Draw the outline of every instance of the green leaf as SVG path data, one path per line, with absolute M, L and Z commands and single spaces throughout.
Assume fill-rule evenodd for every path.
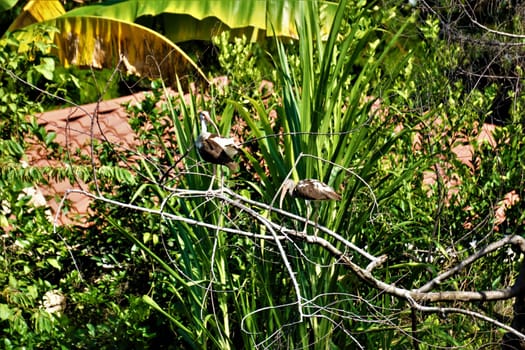
M 55 139 L 57 135 L 55 132 L 49 132 L 45 134 L 44 143 L 45 141 L 46 146 L 50 146 L 51 144 Z
M 143 301 L 150 306 L 165 316 L 178 327 L 183 331 L 189 333 L 191 333 L 191 329 L 188 328 L 174 317 L 167 312 L 156 302 L 149 296 L 147 295 L 143 295 Z
M 222 30 L 233 30 L 239 36 L 244 35 L 254 41 L 266 37 L 281 36 L 298 38 L 296 23 L 304 17 L 308 7 L 307 2 L 300 0 L 224 0 L 220 1 L 212 0 L 203 0 L 199 1 L 189 0 L 160 0 L 147 2 L 139 0 L 131 0 L 80 7 L 65 14 L 64 17 L 83 16 L 93 16 L 111 18 L 127 22 L 144 23 L 149 27 L 162 26 L 165 36 L 175 43 L 192 40 L 211 40 L 212 36 L 218 35 Z M 323 19 L 322 24 L 321 35 L 327 35 L 338 4 L 320 0 L 320 12 L 319 17 Z
M 58 270 L 61 270 L 62 266 L 61 265 L 56 258 L 47 258 L 46 260 L 50 265 Z
M 5 150 L 7 150 L 7 153 L 11 156 L 17 159 L 21 158 L 22 157 L 24 153 L 24 149 L 21 143 L 18 142 L 13 140 L 0 140 L 0 149 Z
M 15 6 L 18 1 L 19 0 L 0 0 L 0 12 L 2 12 L 10 9 Z
M 0 214 L 0 227 L 6 228 L 10 225 L 9 224 L 7 217 L 4 214 Z
M 42 333 L 50 333 L 53 329 L 53 322 L 52 315 L 47 312 L 43 310 L 37 310 L 37 311 L 33 313 L 32 318 L 34 326 L 35 331 L 37 334 Z
M 90 323 L 89 323 L 85 326 L 88 328 L 88 332 L 91 337 L 95 337 L 96 333 L 96 329 L 94 325 Z
M 53 79 L 53 75 L 55 68 L 55 62 L 53 58 L 46 57 L 41 60 L 43 61 L 40 65 L 34 66 L 35 70 L 37 71 L 44 76 L 47 80 L 51 80 Z
M 26 321 L 21 313 L 15 313 L 12 315 L 11 322 L 12 328 L 17 332 L 22 335 L 25 335 L 28 331 L 29 328 Z
M 3 303 L 1 304 L 0 305 L 0 320 L 7 320 L 12 314 L 12 312 L 8 305 Z

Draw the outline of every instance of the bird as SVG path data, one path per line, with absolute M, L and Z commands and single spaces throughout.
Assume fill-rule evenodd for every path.
M 304 199 L 307 203 L 307 215 L 303 232 L 305 235 L 310 215 L 309 208 L 309 201 L 314 201 L 314 203 L 318 203 L 318 201 L 327 200 L 341 200 L 341 195 L 336 192 L 333 188 L 318 180 L 314 179 L 305 179 L 295 183 L 292 179 L 287 179 L 283 184 L 280 197 L 280 206 L 282 209 L 282 204 L 287 192 L 291 197 Z M 316 228 L 318 219 L 316 216 L 315 224 Z
M 202 111 L 199 113 L 199 117 L 201 124 L 201 132 L 196 141 L 196 147 L 203 160 L 215 164 L 227 166 L 230 170 L 235 171 L 238 169 L 238 165 L 232 158 L 238 153 L 239 147 L 235 142 L 233 138 L 226 138 L 216 134 L 210 133 L 207 129 L 207 123 L 212 122 L 208 111 Z

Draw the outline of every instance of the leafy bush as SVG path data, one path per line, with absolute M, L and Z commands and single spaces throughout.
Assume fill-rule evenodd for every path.
M 90 184 L 93 214 L 87 227 L 55 228 L 49 223 L 45 207 L 34 207 L 24 188 L 61 171 L 25 169 L 20 164 L 29 132 L 55 156 L 60 152 L 51 135 L 24 116 L 41 108 L 42 99 L 25 105 L 29 94 L 12 80 L 11 71 L 56 93 L 62 88 L 46 83 L 56 71 L 44 52 L 34 48 L 34 65 L 15 54 L 12 45 L 0 56 L 15 65 L 2 72 L 3 109 L 18 113 L 16 119 L 4 120 L 1 162 L 7 166 L 0 174 L 5 253 L 0 261 L 6 268 L 0 274 L 5 286 L 0 301 L 0 324 L 5 347 L 52 348 L 192 348 L 295 347 L 352 348 L 358 344 L 366 348 L 406 348 L 419 341 L 437 346 L 478 347 L 501 336 L 492 328 L 459 314 L 446 319 L 412 311 L 405 301 L 371 288 L 348 270 L 349 261 L 335 259 L 325 248 L 332 243 L 335 249 L 346 250 L 353 243 L 375 256 L 388 254 L 388 265 L 376 267 L 373 274 L 384 282 L 413 290 L 470 255 L 478 246 L 507 234 L 520 233 L 523 217 L 520 202 L 503 206 L 504 221 L 497 221 L 502 201 L 512 190 L 521 197 L 523 131 L 518 119 L 495 133 L 497 153 L 486 144 L 475 145 L 473 160 L 478 167 L 474 170 L 460 162 L 450 148 L 477 133 L 494 93 L 494 87 L 470 91 L 466 97 L 462 83 L 449 84 L 448 70 L 455 65 L 456 49 L 436 41 L 440 27 L 429 15 L 423 23 L 399 14 L 396 8 L 358 1 L 343 1 L 327 41 L 321 40 L 315 1 L 299 27 L 300 40 L 296 46 L 276 41 L 272 68 L 263 64 L 261 48 L 242 39 L 229 43 L 226 34 L 216 39 L 220 64 L 232 83 L 222 90 L 211 90 L 212 100 L 191 96 L 168 97 L 161 81 L 152 82 L 152 91 L 140 104 L 128 106 L 131 126 L 137 135 L 138 148 L 121 152 L 108 142 L 94 142 L 96 168 L 84 167 L 81 158 L 76 165 Z M 197 111 L 210 109 L 221 134 L 236 133 L 244 142 L 241 171 L 234 173 L 219 167 L 217 181 L 225 186 L 216 190 L 209 187 L 214 167 L 201 161 L 193 145 L 198 132 Z M 323 203 L 316 211 L 318 225 L 329 228 L 332 234 L 310 225 L 307 238 L 295 235 L 304 223 L 292 214 L 305 216 L 308 210 L 305 202 L 288 199 L 282 212 L 275 205 L 279 189 L 285 179 L 318 178 L 343 193 L 343 201 Z M 510 251 L 484 260 L 441 284 L 442 290 L 489 289 L 508 284 L 516 272 Z M 43 300 L 49 291 L 66 296 L 67 307 L 59 313 L 47 312 Z M 269 99 L 257 90 L 262 79 L 273 78 L 274 90 Z M 508 315 L 508 304 L 481 306 L 491 317 L 500 311 Z M 427 187 L 421 185 L 425 170 L 436 173 L 436 181 Z M 355 253 L 350 262 L 365 266 L 367 255 Z M 447 179 L 458 178 L 462 184 L 451 192 Z M 516 97 L 516 116 L 522 111 L 522 97 Z M 25 66 L 31 75 L 17 70 Z
M 141 344 L 146 347 L 154 332 L 148 324 L 148 309 L 140 297 L 126 295 L 123 286 L 128 285 L 129 274 L 123 269 L 116 269 L 109 273 L 103 270 L 104 263 L 99 261 L 114 256 L 110 254 L 93 251 L 100 239 L 91 235 L 83 227 L 55 231 L 49 209 L 42 203 L 35 186 L 45 185 L 48 178 L 63 178 L 68 176 L 67 170 L 61 169 L 37 168 L 27 165 L 25 153 L 29 146 L 42 145 L 50 158 L 61 157 L 63 150 L 54 142 L 55 134 L 49 133 L 29 115 L 43 110 L 43 106 L 50 101 L 57 102 L 57 96 L 70 96 L 64 86 L 75 83 L 75 78 L 63 71 L 58 73 L 55 69 L 54 57 L 49 54 L 49 45 L 32 45 L 27 52 L 18 52 L 18 48 L 24 46 L 8 34 L 0 43 L 3 48 L 0 54 L 0 106 L 2 138 L 0 142 L 0 196 L 1 200 L 0 221 L 3 230 L 2 241 L 5 252 L 0 256 L 2 289 L 0 296 L 0 333 L 2 337 L 2 347 L 6 349 L 25 348 L 95 348 L 115 348 L 115 337 L 123 340 L 119 344 L 124 348 Z M 54 296 L 65 296 L 65 303 L 58 312 L 50 311 L 48 304 Z M 83 276 L 76 270 L 78 262 L 82 270 L 94 268 L 91 275 Z M 50 35 L 52 28 L 42 27 L 41 35 Z M 109 252 L 114 249 L 106 246 Z M 111 178 L 118 178 L 112 173 Z

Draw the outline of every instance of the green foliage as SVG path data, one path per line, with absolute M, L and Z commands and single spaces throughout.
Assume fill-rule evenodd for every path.
M 390 79 L 383 79 L 377 71 L 384 66 L 388 51 L 399 37 L 396 33 L 380 47 L 375 41 L 381 42 L 377 26 L 365 29 L 361 22 L 347 28 L 346 37 L 337 39 L 343 25 L 342 15 L 336 18 L 332 36 L 327 43 L 317 40 L 314 10 L 299 29 L 304 40 L 300 40 L 298 55 L 289 58 L 283 45 L 279 44 L 278 60 L 282 106 L 267 106 L 255 96 L 245 96 L 250 105 L 240 104 L 235 96 L 226 102 L 219 128 L 226 135 L 234 109 L 242 118 L 255 141 L 247 145 L 253 152 L 245 152 L 248 168 L 255 169 L 257 182 L 252 174 L 242 172 L 226 182 L 229 187 L 241 190 L 246 187 L 258 191 L 249 195 L 272 204 L 276 190 L 291 170 L 294 178 L 317 177 L 339 188 L 346 188 L 346 197 L 337 211 L 334 204 L 327 204 L 320 212 L 320 222 L 339 232 L 347 232 L 347 239 L 364 242 L 378 240 L 374 230 L 367 227 L 367 221 L 375 207 L 374 198 L 383 204 L 411 175 L 416 163 L 403 165 L 397 172 L 378 173 L 384 157 L 397 142 L 402 142 L 406 133 L 393 133 L 396 124 L 370 113 L 370 106 L 382 91 L 388 91 Z M 249 242 L 217 232 L 212 236 L 201 228 L 172 223 L 168 221 L 164 230 L 171 261 L 178 269 L 170 273 L 173 278 L 181 278 L 183 291 L 176 293 L 177 303 L 167 304 L 162 295 L 147 301 L 180 327 L 180 332 L 186 334 L 185 327 L 195 328 L 197 344 L 210 341 L 224 349 L 240 339 L 231 337 L 240 326 L 240 319 L 234 315 L 248 315 L 260 305 L 283 305 L 291 302 L 291 286 L 279 256 L 270 248 L 252 250 Z M 134 200 L 141 198 L 141 205 L 155 207 L 155 203 L 146 200 L 154 195 L 165 199 L 162 210 L 224 226 L 234 224 L 226 218 L 235 214 L 217 203 L 189 198 L 169 198 L 169 194 L 153 179 L 166 178 L 155 164 L 171 168 L 178 188 L 205 188 L 202 173 L 194 174 L 197 155 L 191 151 L 196 121 L 193 100 L 188 107 L 182 100 L 170 119 L 168 112 L 155 113 L 153 101 L 147 100 L 133 111 L 139 116 L 131 121 L 143 142 L 141 152 L 148 160 L 140 163 L 139 173 L 150 180 L 138 189 L 141 195 L 126 194 Z M 354 344 L 345 334 L 324 338 L 333 331 L 333 322 L 320 318 L 310 318 L 288 330 L 281 346 L 299 346 L 310 337 L 318 344 L 323 341 L 345 347 Z M 306 298 L 312 298 L 337 289 L 336 282 L 341 270 L 334 268 L 316 274 L 302 256 L 292 260 Z M 297 310 L 292 306 L 252 315 L 244 321 L 244 329 L 250 334 L 261 334 L 260 341 L 280 327 L 296 320 Z M 113 225 L 137 244 L 140 237 L 130 236 L 130 232 L 141 232 L 150 246 L 141 247 L 159 262 L 161 252 L 150 243 L 152 222 L 143 227 L 144 218 L 134 220 L 129 212 L 124 220 L 114 221 Z M 236 300 L 226 293 L 217 293 L 216 308 L 202 314 L 204 292 L 189 281 L 209 281 L 211 270 L 214 277 L 210 283 L 215 289 L 238 290 Z M 171 153 L 161 148 L 154 152 L 155 145 L 176 143 L 161 141 L 160 133 L 165 130 L 176 130 L 177 148 L 170 147 Z M 258 72 L 246 69 L 234 81 L 241 86 L 259 78 Z M 241 41 L 230 46 L 223 44 L 223 50 L 232 50 L 242 56 L 251 50 Z M 329 257 L 315 247 L 304 247 L 305 254 L 311 258 Z M 167 155 L 175 153 L 184 158 L 179 169 Z M 357 293 L 356 286 L 344 284 L 339 288 L 346 293 Z M 240 215 L 234 226 L 254 225 Z M 397 67 L 390 66 L 390 78 L 401 73 L 401 64 Z M 316 300 L 321 306 L 333 302 L 329 296 Z M 270 108 L 276 108 L 279 119 L 270 118 Z M 146 125 L 151 131 L 143 135 L 137 127 Z M 286 132 L 281 142 L 276 134 L 280 127 Z M 351 312 L 364 313 L 360 305 L 355 305 Z M 361 99 L 363 95 L 373 96 L 370 102 Z M 372 196 L 366 184 L 371 184 L 375 192 Z M 209 260 L 209 251 L 214 251 L 214 261 Z M 362 13 L 373 10 L 362 7 Z M 297 207 L 298 212 L 304 212 L 304 207 Z M 198 315 L 191 310 L 201 310 Z M 174 313 L 174 309 L 186 311 Z M 247 258 L 254 263 L 246 264 Z M 266 264 L 257 264 L 262 259 Z
M 21 55 L 17 55 L 16 48 L 19 43 L 8 36 L 0 42 L 0 46 L 4 48 L 0 54 L 0 65 L 5 68 L 0 71 L 0 113 L 5 116 L 9 115 L 11 118 L 2 118 L 0 128 L 2 131 L 2 139 L 7 139 L 12 135 L 17 136 L 17 140 L 21 140 L 19 132 L 22 131 L 21 126 L 23 119 L 26 115 L 30 114 L 38 107 L 27 94 L 27 88 L 22 92 L 20 88 L 21 84 L 17 84 L 16 76 L 26 77 L 35 71 L 27 58 Z
M 57 321 L 53 314 L 44 311 L 38 306 L 39 300 L 43 290 L 50 287 L 41 281 L 34 283 L 26 279 L 18 280 L 10 274 L 8 281 L 3 273 L 1 278 L 5 283 L 2 292 L 0 307 L 0 325 L 3 336 L 2 344 L 5 349 L 15 349 L 21 346 L 29 348 L 54 347 L 59 345 L 53 338 L 54 334 L 54 326 Z
M 19 42 L 13 34 L 7 33 L 0 41 L 0 45 L 3 49 L 0 55 L 0 63 L 2 67 L 0 74 L 0 112 L 8 113 L 14 117 L 8 125 L 4 120 L 2 128 L 5 132 L 9 130 L 16 130 L 20 119 L 36 111 L 37 106 L 57 103 L 56 98 L 68 98 L 71 91 L 80 89 L 79 81 L 71 75 L 64 72 L 56 70 L 55 58 L 51 53 L 54 46 L 50 44 L 52 36 L 56 33 L 57 29 L 46 25 L 39 25 L 34 32 L 35 37 L 29 42 Z M 24 80 L 30 87 L 22 83 Z
M 49 133 L 33 118 L 27 117 L 44 109 L 43 105 L 51 101 L 57 103 L 57 96 L 68 96 L 71 82 L 75 86 L 73 77 L 64 71 L 58 72 L 54 64 L 54 59 L 49 53 L 50 46 L 33 44 L 27 52 L 17 52 L 21 44 L 8 34 L 1 42 L 3 49 L 0 54 L 0 108 L 2 137 L 0 141 L 0 222 L 3 232 L 2 239 L 3 253 L 0 257 L 0 279 L 2 287 L 0 298 L 0 331 L 3 349 L 76 348 L 93 348 L 95 343 L 104 348 L 114 348 L 115 338 L 122 339 L 119 343 L 124 349 L 136 346 L 146 347 L 155 332 L 148 324 L 148 309 L 140 297 L 126 296 L 124 286 L 128 285 L 128 273 L 116 270 L 111 274 L 92 275 L 83 280 L 76 270 L 77 258 L 83 267 L 97 265 L 92 262 L 99 254 L 93 255 L 93 248 L 99 240 L 87 235 L 82 227 L 73 230 L 61 229 L 58 236 L 54 230 L 50 210 L 39 202 L 38 192 L 34 192 L 36 184 L 44 186 L 49 178 L 61 180 L 75 175 L 86 182 L 93 178 L 92 167 L 77 163 L 69 168 L 34 167 L 27 164 L 25 155 L 28 145 L 42 148 L 50 158 L 61 158 L 64 152 L 55 142 L 55 133 Z M 101 179 L 133 184 L 135 180 L 130 171 L 108 164 L 97 169 L 96 175 Z M 54 314 L 46 309 L 47 293 L 58 289 L 66 298 L 67 310 Z M 42 27 L 41 35 L 50 35 L 52 28 Z M 112 254 L 101 255 L 109 260 Z M 43 94 L 43 90 L 55 96 Z
M 245 95 L 255 98 L 260 97 L 259 85 L 261 84 L 263 77 L 263 70 L 268 69 L 272 70 L 264 56 L 261 47 L 256 43 L 249 43 L 245 36 L 230 39 L 230 32 L 226 31 L 215 37 L 212 41 L 219 51 L 218 60 L 221 72 L 225 72 L 229 80 L 228 84 L 222 89 L 218 91 L 219 96 L 230 98 L 234 98 L 238 95 L 241 97 Z M 265 76 L 269 75 L 267 71 Z
M 152 81 L 150 94 L 140 103 L 128 106 L 131 126 L 137 136 L 137 148 L 121 153 L 109 142 L 93 142 L 95 159 L 73 158 L 69 169 L 32 168 L 21 164 L 29 135 L 48 150 L 51 157 L 59 157 L 62 151 L 51 134 L 24 115 L 41 108 L 42 99 L 34 99 L 12 80 L 11 71 L 54 93 L 65 87 L 48 82 L 58 74 L 45 48 L 33 48 L 31 62 L 15 55 L 15 41 L 0 56 L 4 63 L 12 60 L 13 66 L 0 72 L 1 109 L 15 113 L 18 119 L 2 119 L 0 190 L 4 253 L 0 258 L 0 277 L 4 284 L 0 298 L 0 330 L 5 348 L 223 348 L 271 347 L 282 348 L 352 348 L 357 347 L 402 349 L 413 346 L 413 336 L 422 342 L 420 348 L 449 347 L 477 348 L 500 337 L 492 328 L 460 315 L 415 314 L 417 331 L 410 334 L 413 320 L 405 302 L 370 288 L 330 256 L 323 247 L 290 238 L 281 245 L 299 283 L 303 316 L 299 323 L 295 289 L 276 243 L 242 235 L 238 232 L 269 235 L 268 228 L 260 223 L 267 219 L 301 230 L 303 225 L 265 207 L 256 221 L 251 213 L 198 191 L 209 188 L 213 166 L 202 162 L 193 145 L 198 132 L 197 111 L 208 109 L 223 135 L 233 132 L 244 141 L 240 172 L 219 169 L 219 178 L 245 201 L 253 199 L 274 207 L 277 192 L 285 179 L 319 178 L 341 192 L 344 198 L 339 203 L 322 203 L 317 212 L 319 223 L 375 255 L 388 254 L 388 265 L 374 269 L 374 275 L 386 282 L 413 290 L 470 255 L 476 248 L 503 235 L 521 233 L 524 218 L 522 203 L 506 206 L 504 222 L 498 222 L 495 213 L 505 195 L 513 190 L 523 199 L 522 183 L 525 135 L 519 119 L 495 132 L 497 151 L 485 143 L 475 144 L 473 160 L 478 167 L 474 171 L 457 159 L 451 148 L 477 133 L 495 93 L 494 85 L 467 93 L 460 81 L 450 85 L 448 73 L 456 63 L 457 49 L 437 40 L 439 24 L 430 17 L 419 23 L 392 8 L 362 1 L 342 1 L 329 37 L 323 42 L 315 1 L 298 27 L 301 40 L 296 44 L 275 43 L 272 68 L 265 65 L 261 47 L 241 38 L 229 43 L 227 33 L 215 39 L 222 71 L 228 75 L 230 85 L 214 92 L 214 100 L 188 98 L 168 96 L 161 81 Z M 48 218 L 47 207 L 36 207 L 25 189 L 37 182 L 72 177 L 72 173 L 89 184 L 92 193 L 105 197 L 94 201 L 89 226 L 54 229 Z M 442 283 L 439 289 L 487 289 L 507 287 L 516 274 L 512 252 L 500 252 Z M 45 294 L 58 289 L 67 299 L 67 308 L 59 313 L 48 312 L 43 306 Z M 305 216 L 307 209 L 302 201 L 288 199 L 283 209 Z M 271 78 L 276 87 L 269 99 L 258 91 L 260 80 Z M 434 171 L 437 164 L 442 170 L 434 184 L 422 186 L 424 171 Z M 455 177 L 462 182 L 456 192 L 450 193 L 446 179 Z M 515 116 L 522 114 L 524 98 L 516 96 Z M 495 315 L 499 307 L 483 305 L 487 314 Z M 365 267 L 365 259 L 356 254 L 352 261 Z
M 11 181 L 9 186 L 3 184 L 0 193 L 2 200 L 1 220 L 4 232 L 2 240 L 4 249 L 4 253 L 0 258 L 1 269 L 0 278 L 3 287 L 0 297 L 1 312 L 0 325 L 3 341 L 3 346 L 7 349 L 23 346 L 30 348 L 53 347 L 58 346 L 58 342 L 54 338 L 58 322 L 55 315 L 44 310 L 42 306 L 44 294 L 53 289 L 62 272 L 67 255 L 67 250 L 63 243 L 51 237 L 52 228 L 49 219 L 49 213 L 48 208 L 35 204 L 36 197 L 28 189 L 29 183 L 19 180 Z
M 17 78 L 25 79 L 32 84 L 45 86 L 47 80 L 53 76 L 54 65 L 51 57 L 47 55 L 48 47 L 34 45 L 30 51 L 30 57 L 17 53 L 18 43 L 8 35 L 0 43 L 4 49 L 0 55 L 0 61 L 3 68 L 0 72 L 0 108 L 2 137 L 0 141 L 0 161 L 2 168 L 0 179 L 0 196 L 1 202 L 0 221 L 4 234 L 2 239 L 4 252 L 0 259 L 2 267 L 0 275 L 3 287 L 1 298 L 2 311 L 1 324 L 4 348 L 15 348 L 22 346 L 33 348 L 50 346 L 54 347 L 58 344 L 53 340 L 56 323 L 55 316 L 43 310 L 41 306 L 43 296 L 47 291 L 51 290 L 63 268 L 63 257 L 67 256 L 67 251 L 64 245 L 50 238 L 52 228 L 49 218 L 49 210 L 42 204 L 34 187 L 34 183 L 45 183 L 45 178 L 40 169 L 28 166 L 25 160 L 26 141 L 32 138 L 51 152 L 58 146 L 54 143 L 55 134 L 46 132 L 33 118 L 28 120 L 27 116 L 42 109 L 40 101 L 34 99 L 34 91 L 23 84 Z
M 55 82 L 56 86 L 55 94 L 59 96 L 75 102 L 80 105 L 118 97 L 120 93 L 121 86 L 127 83 L 115 78 L 115 73 L 113 69 L 90 70 L 75 67 L 65 68 L 61 66 L 57 66 L 54 71 L 53 81 Z M 46 110 L 51 110 L 55 108 L 59 108 L 63 106 L 63 101 L 52 98 L 46 102 Z M 105 82 L 105 85 L 99 86 L 96 82 Z M 126 77 L 129 82 L 133 77 Z
M 0 41 L 0 45 L 3 49 L 0 58 L 0 113 L 13 116 L 8 120 L 2 120 L 2 130 L 4 134 L 18 129 L 20 119 L 35 112 L 63 105 L 66 100 L 75 101 L 80 104 L 94 102 L 102 96 L 106 98 L 116 97 L 119 88 L 118 81 L 112 77 L 114 70 L 91 71 L 74 68 L 66 69 L 56 64 L 56 58 L 53 54 L 54 44 L 49 44 L 52 36 L 57 32 L 56 28 L 45 25 L 38 25 L 34 31 L 35 38 L 29 42 L 16 40 L 16 35 L 7 32 Z M 100 87 L 92 82 L 96 80 L 101 81 L 107 81 L 107 86 Z M 21 82 L 28 82 L 29 87 Z
M 490 116 L 492 103 L 497 90 L 496 85 L 482 86 L 471 91 L 459 80 L 451 80 L 450 73 L 458 66 L 459 47 L 435 40 L 438 33 L 438 22 L 429 18 L 419 28 L 426 39 L 413 46 L 414 53 L 407 63 L 414 76 L 409 80 L 402 77 L 394 83 L 399 94 L 391 96 L 389 106 L 405 106 L 395 112 L 417 125 L 417 138 L 396 144 L 396 154 L 408 159 L 428 157 L 426 162 L 421 164 L 418 176 L 403 182 L 403 185 L 389 201 L 388 211 L 376 219 L 373 234 L 382 239 L 376 244 L 382 244 L 392 263 L 386 279 L 400 282 L 409 289 L 419 287 L 438 274 L 454 266 L 487 244 L 510 234 L 521 234 L 523 221 L 521 202 L 506 206 L 501 203 L 511 192 L 522 198 L 521 183 L 523 172 L 520 161 L 523 150 L 523 135 L 518 116 L 511 124 L 495 130 L 494 137 L 497 148 L 487 142 L 472 141 L 480 133 L 482 122 Z M 426 314 L 418 314 L 418 337 L 423 343 L 431 343 L 440 346 L 456 346 L 476 348 L 490 342 L 498 342 L 501 335 L 486 324 L 454 316 L 445 320 Z M 515 253 L 510 250 L 499 252 L 478 262 L 440 285 L 440 290 L 488 290 L 510 286 L 517 270 Z M 472 158 L 460 160 L 452 150 L 455 146 L 465 146 L 469 139 L 473 144 Z M 510 302 L 505 302 L 502 310 L 495 307 L 484 310 L 487 315 L 498 318 L 502 314 L 511 318 Z M 421 186 L 424 172 L 434 174 L 437 180 L 431 186 Z M 517 117 L 523 101 L 517 97 L 514 112 Z M 499 222 L 500 209 L 505 209 L 505 221 Z M 465 165 L 463 161 L 469 161 L 475 168 Z
M 278 67 L 283 99 L 281 107 L 276 107 L 280 118 L 276 121 L 269 119 L 269 111 L 255 99 L 250 100 L 259 119 L 252 118 L 252 113 L 239 103 L 235 105 L 259 142 L 259 149 L 269 169 L 261 169 L 258 173 L 262 180 L 259 187 L 267 202 L 271 202 L 275 193 L 267 189 L 278 187 L 291 170 L 293 179 L 317 178 L 337 188 L 345 188 L 345 197 L 340 204 L 327 204 L 320 212 L 320 223 L 336 220 L 330 228 L 338 231 L 344 227 L 360 227 L 371 214 L 376 204 L 366 185 L 371 184 L 378 199 L 386 199 L 399 184 L 401 180 L 388 175 L 382 178 L 376 172 L 382 158 L 397 141 L 401 142 L 405 134 L 392 132 L 396 125 L 382 114 L 382 103 L 371 112 L 372 102 L 382 102 L 382 91 L 390 91 L 390 79 L 383 79 L 379 73 L 392 46 L 396 41 L 398 33 L 382 44 L 383 51 L 379 50 L 378 23 L 368 23 L 366 27 L 358 20 L 350 26 L 342 20 L 343 10 L 336 17 L 331 36 L 326 43 L 315 39 L 319 29 L 314 8 L 300 28 L 301 37 L 309 39 L 300 41 L 297 56 L 288 55 L 283 44 L 278 45 Z M 354 9 L 356 18 L 371 18 L 364 15 L 377 10 L 363 5 Z M 274 136 L 279 127 L 283 129 L 283 148 Z M 406 61 L 402 61 L 397 68 L 391 67 L 390 76 L 396 77 Z M 354 208 L 355 196 L 369 203 L 360 208 Z M 402 170 L 397 176 L 410 177 L 410 169 L 398 164 Z M 343 214 L 354 210 L 355 218 Z M 342 30 L 346 31 L 345 36 L 341 37 Z M 376 187 L 380 183 L 385 187 Z

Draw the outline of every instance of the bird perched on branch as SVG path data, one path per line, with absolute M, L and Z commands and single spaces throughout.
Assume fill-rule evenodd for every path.
M 306 179 L 300 181 L 296 184 L 293 180 L 289 179 L 284 182 L 280 200 L 281 205 L 287 191 L 291 197 L 300 198 L 307 200 L 340 200 L 341 196 L 333 189 L 329 186 L 318 180 L 312 179 Z
M 233 138 L 226 138 L 219 135 L 208 132 L 207 127 L 208 122 L 212 123 L 209 112 L 205 111 L 199 112 L 199 117 L 201 124 L 201 132 L 196 141 L 196 147 L 201 157 L 206 161 L 215 164 L 223 165 L 227 166 L 230 170 L 234 171 L 238 169 L 238 164 L 232 159 L 238 152 L 239 147 L 235 142 Z
M 307 203 L 307 215 L 303 232 L 303 235 L 306 231 L 310 215 L 310 208 L 309 201 L 314 201 L 314 203 L 323 200 L 341 200 L 342 197 L 332 188 L 319 180 L 311 179 L 300 180 L 297 184 L 292 180 L 288 179 L 283 184 L 280 197 L 280 206 L 281 208 L 285 196 L 287 192 L 291 197 L 305 199 Z M 315 224 L 316 228 L 318 219 L 316 216 Z M 317 210 L 317 203 L 316 208 Z

